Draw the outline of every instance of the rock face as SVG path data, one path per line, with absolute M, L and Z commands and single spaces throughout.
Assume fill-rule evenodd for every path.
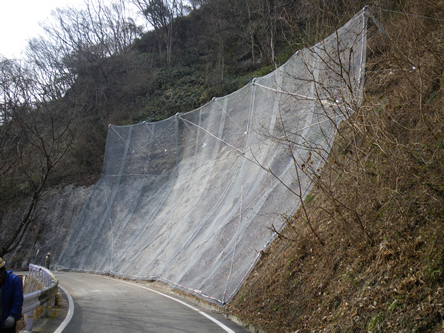
M 63 250 L 85 202 L 88 198 L 94 186 L 83 187 L 76 187 L 72 185 L 51 189 L 42 199 L 39 204 L 36 213 L 36 219 L 31 225 L 19 246 L 14 252 L 5 255 L 5 260 L 8 268 L 21 269 L 27 269 L 29 263 L 33 263 L 39 265 L 44 266 L 45 256 L 49 251 L 52 256 L 52 260 L 50 270 L 54 268 L 58 261 L 59 257 Z

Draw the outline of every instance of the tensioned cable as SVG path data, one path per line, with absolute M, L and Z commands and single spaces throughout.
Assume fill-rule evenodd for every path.
M 241 130 L 243 130 L 243 128 L 231 117 L 227 111 L 222 108 L 222 112 L 226 115 L 225 116 L 229 118 L 235 126 Z M 242 98 L 241 97 L 237 103 L 237 105 L 232 107 L 232 109 L 237 109 L 237 107 L 241 102 L 244 99 Z M 243 96 L 244 98 L 247 95 L 248 91 L 246 91 Z M 218 100 L 217 98 L 215 101 L 219 106 Z
M 379 7 L 373 7 L 373 6 L 370 8 L 377 9 L 388 12 L 403 14 L 411 16 L 413 16 L 428 19 L 444 22 L 444 19 L 435 18 L 411 13 L 398 11 L 386 9 Z
M 183 118 L 179 115 L 178 117 L 182 120 L 191 124 L 199 128 L 207 133 L 211 136 L 220 141 L 224 143 L 228 146 L 232 148 L 238 152 L 242 155 L 244 155 L 244 152 L 227 142 L 216 136 L 204 128 L 199 125 L 195 124 L 188 120 Z
M 167 151 L 160 140 L 159 140 L 157 136 L 153 135 L 155 139 L 164 150 Z M 168 126 L 167 125 L 165 129 L 164 130 L 164 131 L 168 128 L 172 126 L 174 123 L 174 121 L 172 121 Z M 152 131 L 149 127 L 147 123 L 145 122 L 143 122 L 150 132 Z
M 266 89 L 276 92 L 293 96 L 303 98 L 301 99 L 308 100 L 316 101 L 319 99 L 312 97 L 303 95 L 282 90 L 265 86 L 258 83 L 253 80 L 253 84 Z
M 111 128 L 117 135 L 122 141 L 123 142 L 130 147 L 131 147 L 131 149 L 138 152 L 142 152 L 142 155 L 148 158 L 151 157 L 141 150 L 144 148 L 143 146 L 138 149 L 127 140 L 123 138 L 120 134 L 120 133 L 115 130 L 114 126 L 111 127 Z M 159 144 L 161 145 L 160 141 Z M 149 130 L 151 131 L 150 128 Z M 163 146 L 162 148 L 164 148 Z
M 121 140 L 133 150 L 133 152 L 139 152 L 148 159 L 150 159 L 149 155 L 143 151 L 144 147 L 143 145 L 139 148 L 137 148 L 127 140 L 122 137 L 119 132 L 116 131 L 115 126 L 110 126 L 111 128 Z M 167 152 L 167 150 L 163 145 L 161 141 L 160 142 L 156 135 L 155 137 L 153 130 L 145 123 L 147 122 L 143 122 L 143 123 L 148 130 L 152 135 L 164 151 Z M 112 175 L 104 175 L 107 176 L 114 176 Z M 127 174 L 122 174 L 122 175 L 126 175 Z M 120 175 L 116 175 L 116 176 L 120 176 Z M 148 141 L 151 142 L 152 140 Z
M 339 105 L 339 101 L 337 100 L 333 102 L 326 99 L 320 99 L 316 97 L 312 97 L 286 91 L 285 91 L 278 89 L 265 86 L 255 82 L 252 83 L 263 88 L 283 94 L 291 95 L 292 96 L 299 97 L 305 100 L 314 101 L 318 102 L 323 105 L 333 106 L 337 106 Z M 345 106 L 345 108 L 351 110 L 351 108 L 347 106 Z
M 405 61 L 413 65 L 413 69 L 416 69 L 416 64 L 407 56 L 403 53 L 400 51 L 396 45 L 382 26 L 376 18 L 370 13 L 369 15 L 370 17 L 383 35 L 389 42 L 391 42 L 396 53 Z M 434 18 L 417 14 L 414 14 L 410 13 L 391 10 L 386 9 L 379 7 L 370 7 L 373 9 L 378 9 L 383 11 L 396 13 L 401 14 L 433 20 L 444 22 L 444 20 L 442 19 Z

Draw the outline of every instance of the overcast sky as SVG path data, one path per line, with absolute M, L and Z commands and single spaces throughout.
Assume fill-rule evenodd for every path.
M 59 7 L 64 7 L 68 5 L 79 6 L 83 6 L 84 0 L 0 0 L 0 11 L 1 15 L 0 24 L 0 54 L 7 58 L 20 57 L 21 52 L 24 51 L 28 39 L 38 36 L 41 32 L 38 22 L 43 21 L 50 16 L 51 11 Z
M 46 20 L 51 15 L 51 11 L 57 8 L 63 8 L 69 5 L 78 8 L 84 7 L 84 0 L 0 0 L 0 54 L 7 58 L 20 58 L 22 53 L 25 49 L 28 40 L 41 34 L 42 30 L 38 23 Z M 105 3 L 112 1 L 110 0 L 104 0 Z

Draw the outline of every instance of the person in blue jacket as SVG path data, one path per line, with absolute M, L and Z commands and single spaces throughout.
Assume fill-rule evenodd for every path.
M 1 322 L 0 333 L 15 333 L 17 321 L 22 317 L 23 297 L 23 287 L 21 279 L 10 271 L 6 271 L 5 262 L 1 257 L 0 260 L 0 298 L 1 302 L 0 304 Z

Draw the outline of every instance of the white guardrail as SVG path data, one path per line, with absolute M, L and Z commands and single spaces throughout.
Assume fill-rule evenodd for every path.
M 43 267 L 33 264 L 29 264 L 29 270 L 28 277 L 31 277 L 43 283 L 45 287 L 41 290 L 40 290 L 24 295 L 24 300 L 22 312 L 25 315 L 27 312 L 27 317 L 26 332 L 32 332 L 33 319 L 34 309 L 42 305 L 47 305 L 48 301 L 54 300 L 58 290 L 58 279 L 47 269 Z M 47 310 L 47 307 L 44 309 Z

